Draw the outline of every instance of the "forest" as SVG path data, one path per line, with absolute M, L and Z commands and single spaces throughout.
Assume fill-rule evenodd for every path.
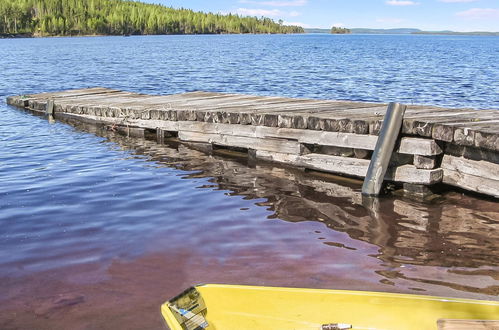
M 160 5 L 150 4 L 134 1 L 110 0 L 0 0 L 0 34 L 5 36 L 12 35 L 51 36 L 104 35 L 206 34 L 243 33 L 304 33 L 302 27 L 283 25 L 282 21 L 276 22 L 270 18 L 247 17 L 231 14 L 224 15 L 220 14 L 197 12 L 185 8 L 176 9 Z

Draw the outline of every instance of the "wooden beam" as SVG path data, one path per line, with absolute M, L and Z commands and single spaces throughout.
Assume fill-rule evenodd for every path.
M 401 140 L 399 149 L 398 150 L 399 153 L 412 154 L 426 156 L 432 156 L 441 154 L 443 152 L 439 145 L 432 139 L 403 137 Z
M 499 180 L 495 180 L 489 179 L 479 176 L 468 174 L 453 170 L 447 169 L 443 169 L 443 177 L 442 182 L 447 184 L 468 190 L 485 194 L 493 196 L 499 199 Z
M 223 134 L 263 138 L 279 138 L 293 140 L 303 143 L 333 146 L 360 149 L 373 150 L 377 141 L 377 137 L 371 135 L 361 134 L 319 131 L 300 129 L 276 128 L 263 126 L 241 125 L 237 125 L 217 123 L 208 123 L 193 121 L 185 121 L 183 122 L 178 122 L 178 130 L 184 131 L 210 133 L 211 134 Z M 411 154 L 417 154 L 427 156 L 437 155 L 443 152 L 436 142 L 430 139 L 414 138 L 405 137 L 401 139 L 400 146 L 397 152 Z M 147 125 L 147 122 L 141 122 L 142 125 Z
M 485 180 L 494 180 L 499 181 L 499 164 L 490 162 L 483 160 L 475 160 L 467 159 L 463 157 L 458 157 L 450 155 L 444 155 L 442 160 L 441 167 L 446 170 L 454 171 L 465 174 L 481 177 Z
M 346 157 L 318 154 L 294 155 L 276 152 L 256 151 L 256 157 L 264 160 L 291 164 L 301 167 L 327 172 L 359 177 L 365 177 L 369 164 L 369 160 Z M 441 169 L 419 169 L 412 165 L 403 165 L 401 166 L 389 168 L 385 177 L 386 180 L 401 182 L 405 182 L 417 184 L 429 185 L 437 183 L 442 180 L 443 172 Z
M 298 154 L 302 153 L 302 147 L 300 143 L 281 139 L 265 139 L 246 137 L 229 135 L 213 134 L 179 131 L 178 136 L 180 140 L 194 142 L 203 142 L 221 145 L 251 149 L 269 151 L 280 152 L 292 154 Z
M 414 155 L 414 159 L 413 162 L 416 167 L 422 169 L 432 169 L 436 167 L 437 166 L 436 157 L 434 156 L 428 156 Z

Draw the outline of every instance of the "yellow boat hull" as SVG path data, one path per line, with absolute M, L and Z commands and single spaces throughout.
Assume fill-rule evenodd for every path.
M 351 329 L 388 330 L 438 330 L 437 321 L 443 319 L 478 320 L 499 320 L 499 302 L 414 295 L 371 292 L 313 289 L 284 288 L 226 285 L 215 285 L 211 284 L 198 286 L 187 291 L 162 305 L 161 312 L 171 330 L 192 330 L 196 329 L 221 330 L 270 329 L 274 330 L 307 329 L 319 330 L 328 325 L 333 329 L 336 323 L 339 328 L 351 324 Z M 489 329 L 495 329 L 496 324 Z

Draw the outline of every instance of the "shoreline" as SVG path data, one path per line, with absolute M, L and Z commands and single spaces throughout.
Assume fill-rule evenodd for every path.
M 165 36 L 198 35 L 270 35 L 287 35 L 296 34 L 305 35 L 324 34 L 339 35 L 336 33 L 333 34 L 324 32 L 305 32 L 303 33 L 190 33 L 168 34 L 134 34 L 128 35 L 106 34 L 71 35 L 35 35 L 30 33 L 10 34 L 0 34 L 0 39 L 20 39 L 43 38 L 67 38 L 90 37 L 120 37 L 143 36 Z M 356 33 L 340 34 L 343 35 L 391 35 L 397 36 L 402 35 L 417 35 L 440 36 L 470 36 L 475 37 L 484 36 L 495 37 L 499 36 L 499 32 L 469 33 L 458 32 L 452 33 L 424 32 L 406 33 L 407 34 L 399 33 L 388 33 Z
M 193 35 L 280 35 L 303 34 L 308 34 L 306 33 L 183 33 L 161 34 L 133 34 L 129 35 L 109 34 L 99 34 L 77 35 L 36 35 L 29 33 L 22 34 L 0 34 L 0 39 L 18 39 L 41 38 L 67 38 L 90 37 L 120 37 L 143 36 L 170 36 Z
M 499 36 L 499 32 L 489 31 L 471 31 L 467 32 L 451 31 L 426 31 L 415 29 L 379 29 L 357 28 L 350 28 L 351 32 L 347 34 L 378 35 L 441 35 L 464 36 Z M 330 34 L 330 29 L 319 29 L 311 28 L 309 29 L 305 29 L 305 33 L 318 34 Z

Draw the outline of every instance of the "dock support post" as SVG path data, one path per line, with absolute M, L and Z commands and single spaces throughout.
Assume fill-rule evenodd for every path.
M 46 108 L 46 114 L 49 115 L 53 115 L 54 113 L 54 101 L 50 99 L 47 101 Z
M 156 138 L 158 143 L 160 144 L 164 144 L 166 135 L 166 131 L 164 129 L 158 128 L 156 130 Z
M 401 104 L 392 102 L 388 106 L 387 110 L 380 132 L 368 169 L 362 188 L 362 195 L 375 196 L 379 195 L 386 172 L 399 134 L 401 129 L 403 118 L 406 108 L 406 106 Z

